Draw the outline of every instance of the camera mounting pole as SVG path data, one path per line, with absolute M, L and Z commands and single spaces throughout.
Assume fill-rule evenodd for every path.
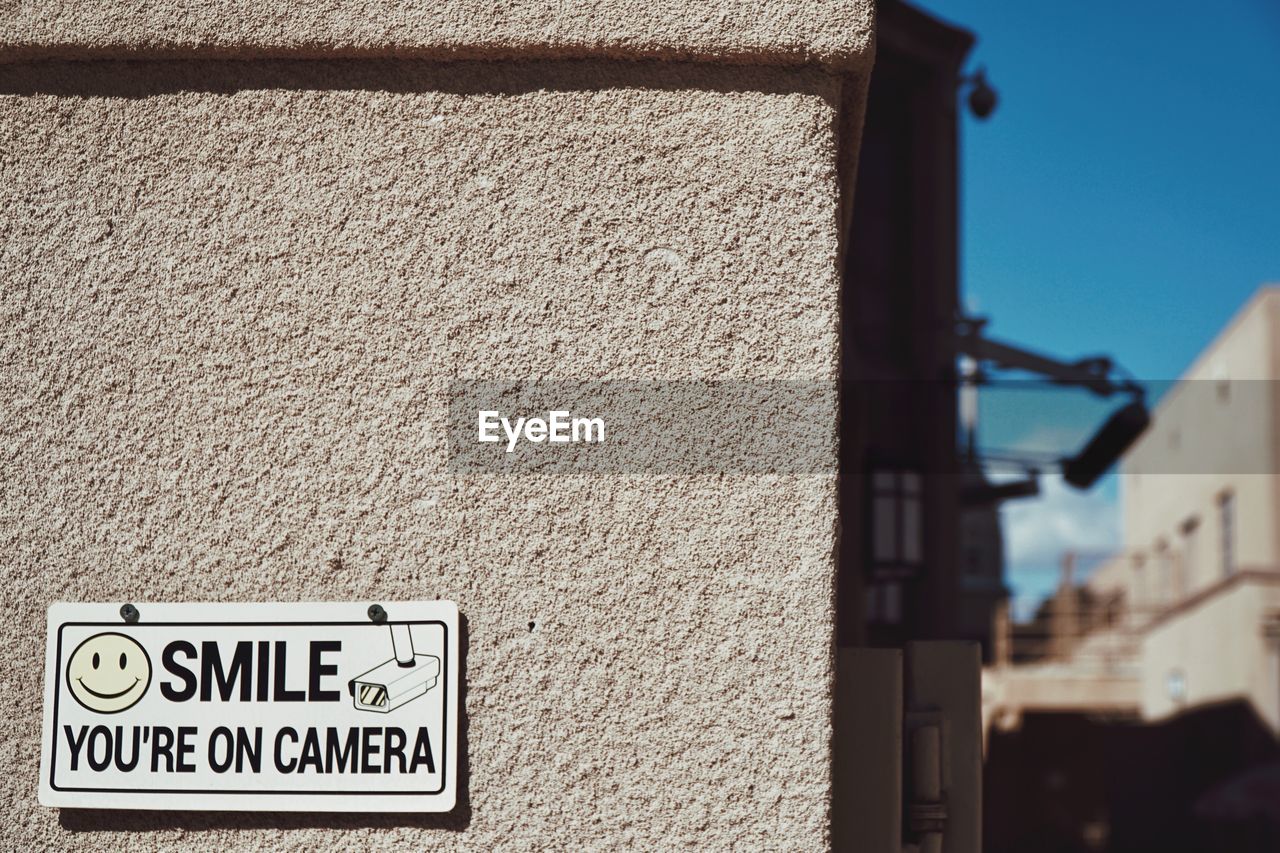
M 965 381 L 978 386 L 985 381 L 984 366 L 989 365 L 998 369 L 1026 371 L 1044 376 L 1052 383 L 1083 388 L 1101 397 L 1123 394 L 1131 401 L 1113 413 L 1076 456 L 1061 459 L 1058 463 L 1067 482 L 1077 488 L 1088 489 L 1108 470 L 1145 430 L 1151 421 L 1145 402 L 1145 389 L 1134 380 L 1113 378 L 1116 364 L 1107 356 L 1097 356 L 1066 362 L 983 336 L 987 318 L 960 317 L 956 322 L 956 351 L 973 359 L 977 364 Z

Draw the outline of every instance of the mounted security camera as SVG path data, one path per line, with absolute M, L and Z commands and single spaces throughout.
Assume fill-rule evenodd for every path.
M 973 115 L 980 120 L 985 120 L 995 111 L 999 100 L 997 91 L 989 84 L 984 67 L 979 67 L 974 73 L 960 78 L 960 85 L 970 84 L 971 88 L 967 98 L 968 106 Z
M 1150 414 L 1143 400 L 1139 397 L 1113 413 L 1082 450 L 1075 456 L 1061 460 L 1061 470 L 1065 481 L 1076 488 L 1085 489 L 1091 488 L 1101 476 L 1118 462 L 1123 455 L 1147 429 L 1151 421 Z
M 432 655 L 415 654 L 409 625 L 390 624 L 393 657 L 350 681 L 348 687 L 356 709 L 385 713 L 425 694 L 435 686 L 440 672 L 440 659 Z

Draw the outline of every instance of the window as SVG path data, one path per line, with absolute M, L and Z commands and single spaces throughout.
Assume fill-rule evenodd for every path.
M 1215 364 L 1212 370 L 1212 378 L 1215 384 L 1218 399 L 1220 403 L 1229 403 L 1230 399 L 1230 382 L 1229 373 L 1225 364 L 1220 362 Z
M 867 623 L 873 625 L 896 625 L 902 622 L 902 596 L 901 583 L 896 581 L 875 582 L 868 586 L 867 601 Z
M 1236 533 L 1235 504 L 1234 493 L 1228 492 L 1219 497 L 1219 505 L 1221 564 L 1223 577 L 1228 577 L 1235 573 L 1236 568 L 1235 537 Z
M 1180 569 L 1174 594 L 1179 597 L 1185 595 L 1197 585 L 1198 547 L 1199 518 L 1189 518 L 1182 526 L 1183 546 Z
M 1151 604 L 1146 574 L 1144 557 L 1140 554 L 1135 554 L 1132 561 L 1133 571 L 1133 590 L 1131 596 L 1131 606 L 1134 612 L 1141 617 L 1146 616 L 1145 612 Z
M 871 566 L 873 576 L 879 578 L 903 578 L 913 576 L 923 561 L 922 476 L 916 472 L 882 469 L 871 473 Z
M 963 562 L 964 576 L 972 578 L 980 578 L 984 576 L 984 569 L 983 550 L 975 546 L 970 546 L 964 549 L 964 558 Z
M 1162 606 L 1170 603 L 1173 599 L 1173 562 L 1167 541 L 1163 540 L 1158 541 L 1155 547 L 1156 579 L 1155 577 L 1156 590 L 1153 603 Z

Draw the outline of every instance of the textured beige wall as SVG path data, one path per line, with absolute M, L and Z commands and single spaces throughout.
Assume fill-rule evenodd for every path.
M 446 847 L 469 848 L 672 846 L 815 849 L 827 840 L 833 625 L 834 476 L 452 476 L 445 466 L 445 390 L 451 378 L 834 378 L 837 346 L 837 130 L 849 91 L 824 71 L 584 62 L 444 65 L 367 62 L 62 63 L 0 66 L 0 447 L 0 579 L 7 610 L 3 742 L 4 845 L 73 849 Z M 53 600 L 369 600 L 436 597 L 456 600 L 466 621 L 465 768 L 458 810 L 426 818 L 61 812 L 36 805 L 44 608 Z M 828 408 L 834 464 L 835 398 Z
M 1147 632 L 1142 641 L 1142 711 L 1145 719 L 1162 719 L 1183 710 L 1217 702 L 1241 699 L 1249 701 L 1258 715 L 1274 729 L 1280 732 L 1280 687 L 1275 642 L 1265 637 L 1262 628 L 1265 619 L 1280 610 L 1280 580 L 1270 573 L 1246 578 L 1188 610 L 1176 613 Z M 1169 676 L 1175 670 L 1183 675 L 1186 699 L 1175 703 L 1169 692 Z
M 1184 603 L 1145 632 L 1142 641 L 1142 711 L 1146 718 L 1163 718 L 1189 707 L 1244 697 L 1273 728 L 1280 729 L 1280 682 L 1274 645 L 1264 637 L 1263 624 L 1280 606 L 1280 549 L 1277 542 L 1280 435 L 1275 427 L 1278 399 L 1273 387 L 1280 374 L 1276 345 L 1280 323 L 1280 288 L 1261 288 L 1201 354 L 1156 409 L 1152 426 L 1124 459 L 1122 482 L 1126 541 L 1147 558 L 1140 569 L 1129 568 L 1131 581 L 1152 611 Z M 1233 495 L 1230 544 L 1236 581 L 1229 582 L 1225 571 L 1222 496 Z M 1185 700 L 1176 703 L 1169 693 L 1169 675 L 1176 671 L 1185 678 Z M 1159 540 L 1167 543 L 1169 559 L 1162 564 L 1154 547 Z M 1184 531 L 1189 520 L 1197 521 L 1191 537 Z
M 441 59 L 548 58 L 652 58 L 782 64 L 815 63 L 835 69 L 866 69 L 870 55 L 873 4 L 864 0 L 615 0 L 435 0 L 431 2 L 396 2 L 392 0 L 328 0 L 324 3 L 292 3 L 279 0 L 49 0 L 42 1 L 0 0 L 0 59 L 192 55 L 249 57 L 371 55 Z

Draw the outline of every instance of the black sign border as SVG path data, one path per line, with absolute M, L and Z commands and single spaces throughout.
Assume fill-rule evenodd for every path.
M 54 678 L 55 682 L 49 781 L 51 790 L 72 793 L 159 794 L 228 794 L 296 796 L 330 795 L 345 796 L 438 796 L 447 789 L 448 761 L 448 674 L 449 626 L 441 619 L 428 620 L 398 620 L 392 624 L 419 625 L 441 625 L 444 637 L 443 658 L 441 662 L 443 686 L 443 736 L 441 746 L 441 780 L 439 789 L 431 791 L 350 791 L 281 790 L 167 789 L 68 787 L 60 787 L 55 782 L 59 708 L 62 660 L 63 630 L 68 627 L 110 627 L 119 630 L 122 626 L 117 622 L 65 622 L 58 627 Z M 262 622 L 252 621 L 210 622 L 147 622 L 139 627 L 256 627 L 317 626 L 369 626 L 369 621 L 322 621 L 308 620 L 295 622 Z

